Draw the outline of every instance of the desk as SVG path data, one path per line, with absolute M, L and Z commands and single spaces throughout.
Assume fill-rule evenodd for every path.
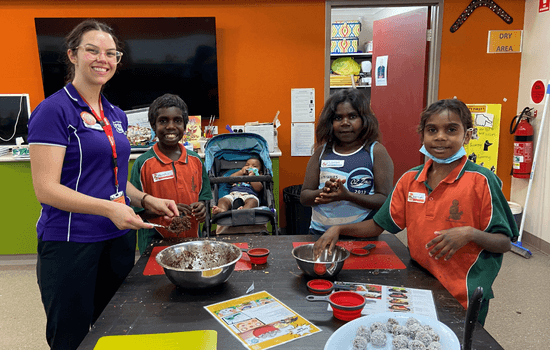
M 332 317 L 332 313 L 326 310 L 326 303 L 310 303 L 304 298 L 311 293 L 307 292 L 306 283 L 311 278 L 301 273 L 291 253 L 293 242 L 304 242 L 311 241 L 311 236 L 301 235 L 262 236 L 250 235 L 241 235 L 220 238 L 218 240 L 231 243 L 246 242 L 251 247 L 265 247 L 271 250 L 267 265 L 255 265 L 251 271 L 235 271 L 227 282 L 211 290 L 189 291 L 177 289 L 165 275 L 144 276 L 143 272 L 152 249 L 151 247 L 142 255 L 129 275 L 80 346 L 80 350 L 92 350 L 100 337 L 110 335 L 165 333 L 195 330 L 216 330 L 218 334 L 218 349 L 244 349 L 243 345 L 234 337 L 202 307 L 244 295 L 254 281 L 255 292 L 265 290 L 302 316 L 323 330 L 323 331 L 276 347 L 276 349 L 322 349 L 332 333 L 345 323 Z M 410 259 L 407 249 L 395 236 L 387 233 L 377 238 L 367 240 L 381 240 L 386 242 L 407 267 L 407 269 L 381 270 L 342 270 L 337 277 L 339 281 L 361 282 L 432 290 L 439 320 L 451 328 L 462 343 L 462 337 L 466 311 L 435 278 L 428 274 Z M 473 337 L 473 348 L 478 350 L 487 349 L 503 349 L 491 335 L 478 324 Z M 161 241 L 155 245 L 168 245 Z

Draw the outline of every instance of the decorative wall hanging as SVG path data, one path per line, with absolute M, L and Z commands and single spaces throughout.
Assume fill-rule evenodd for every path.
M 450 28 L 451 33 L 456 32 L 460 27 L 467 19 L 476 8 L 481 7 L 487 7 L 504 20 L 507 24 L 511 24 L 513 22 L 513 18 L 504 10 L 497 4 L 492 0 L 472 0 L 471 2 Z

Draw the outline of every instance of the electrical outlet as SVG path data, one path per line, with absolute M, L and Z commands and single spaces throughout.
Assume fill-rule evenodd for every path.
M 218 127 L 216 126 L 206 126 L 205 129 L 205 131 L 212 130 L 212 135 L 217 135 L 218 133 Z
M 244 125 L 232 125 L 231 128 L 232 129 L 234 133 L 243 133 L 245 128 L 244 129 Z

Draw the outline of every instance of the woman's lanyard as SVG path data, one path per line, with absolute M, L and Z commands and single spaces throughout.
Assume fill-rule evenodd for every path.
M 107 118 L 105 117 L 104 112 L 102 107 L 101 96 L 99 100 L 100 113 L 99 117 L 94 110 L 86 100 L 81 96 L 84 102 L 87 104 L 96 120 L 100 124 L 108 138 L 112 151 L 113 167 L 115 178 L 115 186 L 116 192 L 115 194 L 116 198 L 114 198 L 111 196 L 114 201 L 117 198 L 122 197 L 119 193 L 118 172 L 117 156 L 115 140 L 113 135 L 112 128 Z

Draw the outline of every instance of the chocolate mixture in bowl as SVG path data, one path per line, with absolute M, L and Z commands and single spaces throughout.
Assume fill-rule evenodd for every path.
M 175 269 L 200 270 L 215 268 L 225 264 L 235 259 L 236 258 L 230 250 L 226 249 L 217 249 L 212 246 L 204 246 L 199 248 L 191 247 L 187 250 L 181 251 L 165 259 L 164 263 L 168 266 Z

